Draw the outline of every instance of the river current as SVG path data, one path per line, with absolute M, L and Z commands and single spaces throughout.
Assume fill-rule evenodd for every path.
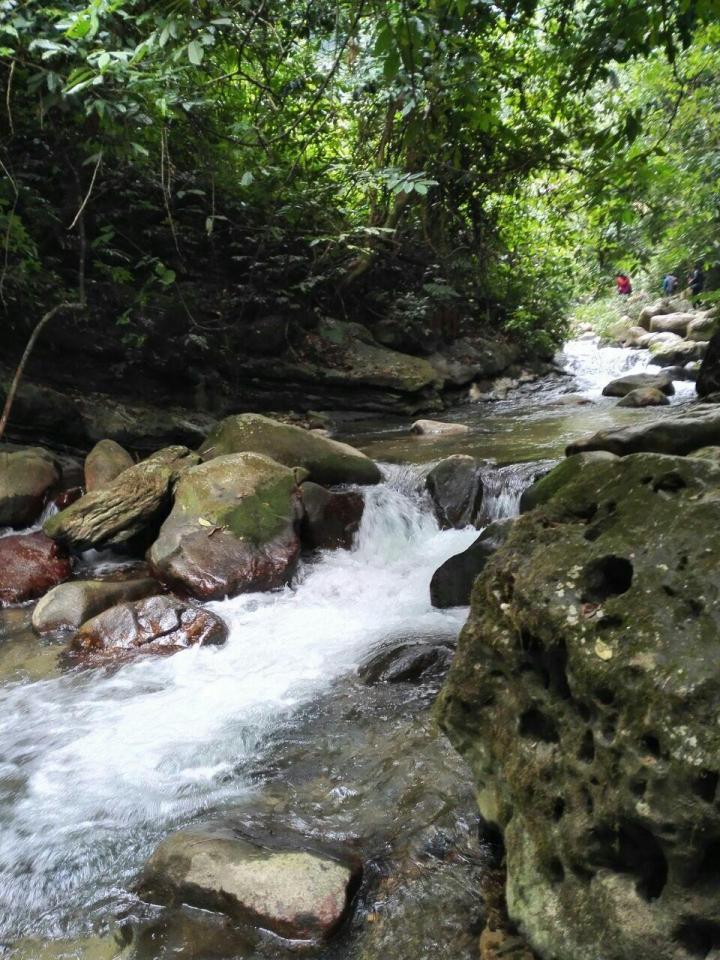
M 0 950 L 29 937 L 39 941 L 84 936 L 132 904 L 127 888 L 154 847 L 170 830 L 232 807 L 258 790 L 257 769 L 272 763 L 280 731 L 300 738 L 314 707 L 346 681 L 371 651 L 396 638 L 455 638 L 467 614 L 464 608 L 441 612 L 430 605 L 428 586 L 433 572 L 447 558 L 471 545 L 478 530 L 440 531 L 421 487 L 426 465 L 452 452 L 471 452 L 485 460 L 486 520 L 518 513 L 520 493 L 531 480 L 533 468 L 513 462 L 556 458 L 568 438 L 644 411 L 614 411 L 599 393 L 611 377 L 646 367 L 646 355 L 581 341 L 568 344 L 560 361 L 569 375 L 498 404 L 479 404 L 453 411 L 451 418 L 469 423 L 472 433 L 451 443 L 407 439 L 407 427 L 361 424 L 349 438 L 383 463 L 384 483 L 363 490 L 366 508 L 354 549 L 325 553 L 304 561 L 293 584 L 281 591 L 243 596 L 209 605 L 231 628 L 225 646 L 191 649 L 167 658 L 147 658 L 109 672 L 98 670 L 61 674 L 54 665 L 58 642 L 33 639 L 27 627 L 29 608 L 0 613 Z M 574 407 L 564 405 L 568 394 L 580 399 Z M 685 399 L 685 384 L 676 399 Z

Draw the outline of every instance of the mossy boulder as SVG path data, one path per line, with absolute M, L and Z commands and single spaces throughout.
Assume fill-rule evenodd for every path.
M 673 344 L 660 344 L 651 346 L 650 351 L 653 355 L 652 364 L 662 367 L 671 367 L 702 359 L 707 351 L 708 341 L 692 340 L 682 340 Z
M 32 448 L 13 452 L 0 452 L 0 527 L 6 526 L 19 527 L 27 526 L 37 519 L 51 492 L 60 482 L 61 474 L 53 457 L 41 448 Z
M 702 447 L 720 444 L 720 408 L 711 402 L 672 412 L 657 419 L 608 430 L 600 431 L 569 444 L 566 450 L 567 456 L 590 451 L 607 451 L 620 456 L 641 452 L 652 452 L 679 455 L 686 455 Z
M 302 467 L 307 471 L 308 479 L 325 486 L 346 483 L 373 484 L 381 481 L 381 473 L 376 464 L 361 452 L 346 444 L 323 437 L 310 431 L 257 414 L 242 414 L 227 417 L 216 425 L 201 446 L 200 453 L 204 460 L 229 454 L 248 452 L 262 454 L 288 467 Z
M 299 524 L 303 508 L 297 481 L 304 479 L 305 472 L 290 469 L 261 454 L 248 452 L 220 456 L 187 470 L 177 485 L 173 507 L 148 555 L 152 571 L 159 579 L 180 592 L 205 600 L 222 598 L 249 591 L 271 589 L 287 583 L 293 572 L 300 552 Z
M 638 453 L 621 459 L 601 458 L 574 472 L 531 512 L 520 517 L 475 584 L 470 615 L 437 709 L 442 727 L 472 767 L 482 817 L 503 831 L 506 852 L 508 912 L 540 956 L 559 960 L 685 960 L 710 955 L 720 943 L 720 671 L 720 580 L 716 574 L 720 543 L 720 467 L 708 460 Z

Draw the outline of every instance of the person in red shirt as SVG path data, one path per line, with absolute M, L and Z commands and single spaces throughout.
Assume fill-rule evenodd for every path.
M 632 286 L 629 277 L 623 273 L 618 273 L 615 278 L 618 296 L 629 296 L 632 292 Z

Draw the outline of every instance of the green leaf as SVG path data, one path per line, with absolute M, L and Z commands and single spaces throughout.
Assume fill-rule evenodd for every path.
M 188 60 L 194 65 L 198 66 L 202 63 L 204 55 L 204 47 L 197 41 L 191 41 L 188 45 L 187 50 Z
M 250 171 L 246 171 L 241 178 L 240 185 L 244 187 L 251 185 L 254 181 L 254 175 Z

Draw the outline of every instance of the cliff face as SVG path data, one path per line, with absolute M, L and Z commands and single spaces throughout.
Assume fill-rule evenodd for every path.
M 503 831 L 507 862 L 507 898 L 510 915 L 542 958 L 559 960 L 683 960 L 715 956 L 720 944 L 720 815 L 717 791 L 720 765 L 720 673 L 720 580 L 716 574 L 720 543 L 720 469 L 708 460 L 638 453 L 621 459 L 602 455 L 579 470 L 565 470 L 558 483 L 548 481 L 474 586 L 470 616 L 437 708 L 441 725 L 473 769 L 481 815 Z

